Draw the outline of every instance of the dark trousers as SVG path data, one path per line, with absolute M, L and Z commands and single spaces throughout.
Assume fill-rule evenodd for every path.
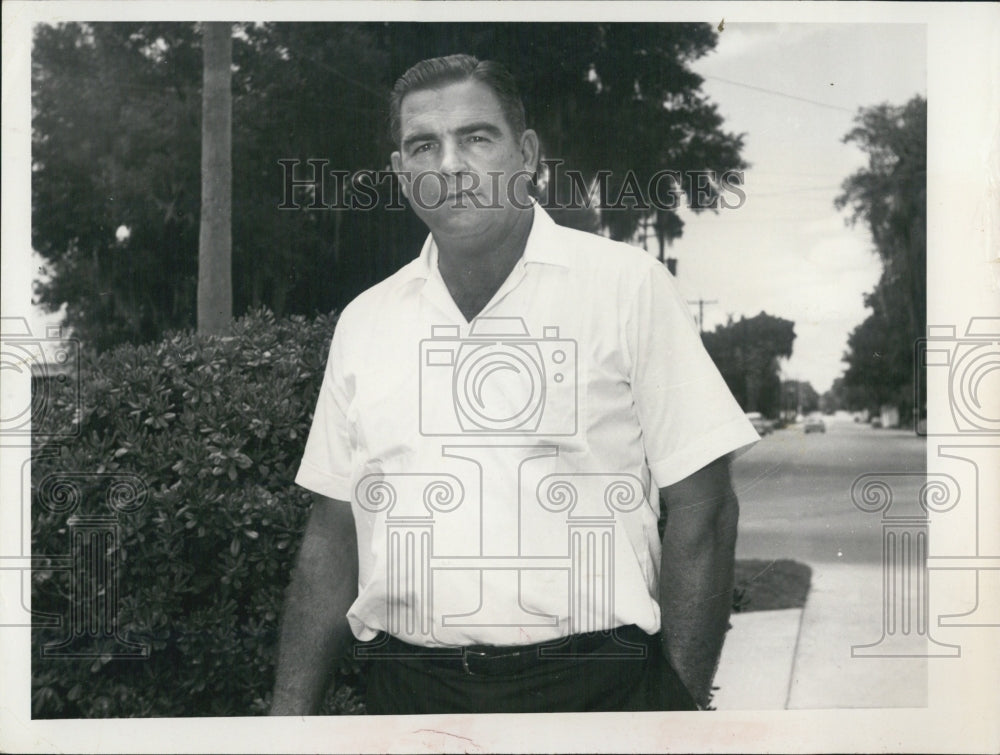
M 470 655 L 463 662 L 461 649 L 421 649 L 384 635 L 371 643 L 359 645 L 359 655 L 370 658 L 367 673 L 367 712 L 373 714 L 494 713 L 680 710 L 697 710 L 696 704 L 660 649 L 660 635 L 650 636 L 633 626 L 602 634 L 599 642 L 594 642 L 594 635 L 579 635 L 587 640 L 586 644 L 530 646 L 514 664 L 502 657 L 505 649 L 489 648 L 484 651 L 501 654 L 495 663 L 489 656 Z

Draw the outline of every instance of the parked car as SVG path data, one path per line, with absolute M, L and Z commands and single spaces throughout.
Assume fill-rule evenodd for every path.
M 806 434 L 813 432 L 825 433 L 826 427 L 824 422 L 821 417 L 816 416 L 807 418 L 804 423 L 803 429 Z
M 774 426 L 773 422 L 763 417 L 762 413 L 756 412 L 747 412 L 746 416 L 760 436 L 765 436 L 773 432 Z

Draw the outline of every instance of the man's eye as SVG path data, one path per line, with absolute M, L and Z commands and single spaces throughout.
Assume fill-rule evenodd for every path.
M 471 143 L 482 143 L 488 141 L 485 137 L 478 135 L 471 135 L 467 137 L 467 141 Z
M 431 149 L 435 146 L 433 143 L 425 143 L 416 147 L 413 151 L 414 154 L 416 154 L 429 151 Z

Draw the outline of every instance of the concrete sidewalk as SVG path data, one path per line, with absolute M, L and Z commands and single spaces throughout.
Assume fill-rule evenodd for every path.
M 812 581 L 805 608 L 734 614 L 716 679 L 715 707 L 720 710 L 747 710 L 900 707 L 924 707 L 927 701 L 927 658 L 915 657 L 885 657 L 891 648 L 883 628 L 883 570 L 881 565 L 812 564 Z M 926 645 L 915 633 L 906 638 L 918 655 Z
M 719 667 L 714 683 L 717 688 L 712 704 L 719 710 L 778 710 L 786 708 L 803 608 L 733 614 L 731 618 L 732 627 L 727 634 Z

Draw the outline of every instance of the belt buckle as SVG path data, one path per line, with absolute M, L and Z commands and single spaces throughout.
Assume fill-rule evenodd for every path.
M 487 657 L 485 653 L 473 651 L 467 647 L 463 649 L 461 659 L 462 667 L 465 673 L 473 676 L 478 675 L 470 669 L 468 662 L 468 657 L 473 654 L 483 657 Z

